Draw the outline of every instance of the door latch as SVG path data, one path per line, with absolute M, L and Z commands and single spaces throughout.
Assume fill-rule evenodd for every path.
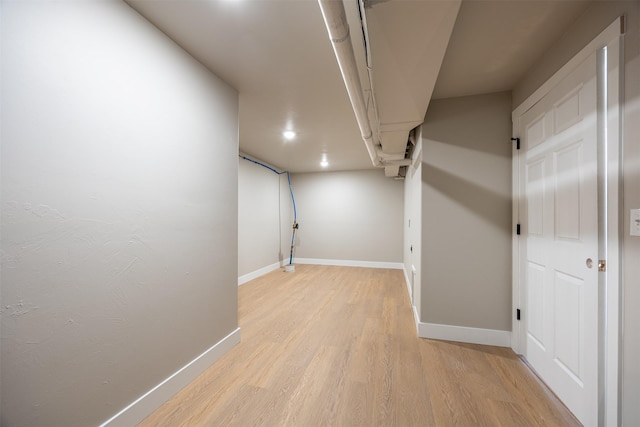
M 598 271 L 601 272 L 605 272 L 606 270 L 606 260 L 598 260 Z

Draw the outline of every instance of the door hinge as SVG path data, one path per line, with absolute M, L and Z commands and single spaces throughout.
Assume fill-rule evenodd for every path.
M 516 311 L 516 320 L 521 320 L 521 311 L 522 310 L 518 309 Z
M 606 272 L 606 260 L 599 260 L 598 263 L 598 271 L 601 272 Z
M 517 224 L 516 229 L 516 234 L 519 235 L 521 234 L 521 228 L 520 224 Z
M 511 141 L 515 141 L 516 143 L 516 149 L 519 150 L 520 150 L 520 138 L 511 138 Z

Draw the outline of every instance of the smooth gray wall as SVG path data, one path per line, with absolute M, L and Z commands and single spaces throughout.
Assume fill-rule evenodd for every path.
M 2 426 L 90 426 L 102 423 L 237 328 L 237 175 L 238 95 L 125 4 L 118 1 L 32 1 L 2 2 L 1 193 L 2 297 L 1 328 Z
M 427 323 L 510 331 L 511 327 L 511 115 L 511 95 L 507 92 L 494 94 L 435 100 L 431 102 L 422 127 L 422 186 L 421 321 Z
M 422 131 L 420 126 L 416 130 L 416 145 L 412 154 L 412 164 L 407 167 L 404 183 L 404 238 L 403 257 L 406 276 L 409 280 L 410 292 L 412 303 L 419 318 L 421 311 L 421 277 L 422 207 Z M 412 277 L 414 268 L 416 276 Z
M 403 228 L 403 186 L 402 182 L 386 178 L 383 169 L 343 172 L 303 173 L 291 175 L 297 204 L 299 228 L 295 257 L 301 258 L 387 262 L 402 262 Z
M 238 188 L 238 276 L 242 276 L 277 263 L 283 265 L 289 262 L 289 254 L 291 230 L 291 215 L 292 208 L 286 174 L 279 175 L 266 168 L 241 158 L 239 165 Z
M 640 407 L 639 403 L 640 389 L 640 336 L 637 332 L 637 326 L 640 322 L 640 262 L 640 237 L 629 236 L 629 210 L 635 208 L 640 208 L 640 1 L 597 1 L 566 31 L 563 38 L 556 43 L 536 66 L 532 68 L 513 91 L 513 103 L 514 109 L 521 103 L 546 80 L 618 17 L 624 15 L 626 19 L 626 33 L 624 37 L 624 97 L 625 101 L 622 132 L 623 142 L 623 236 L 622 240 L 623 258 L 623 287 L 622 291 L 623 333 L 622 354 L 623 358 L 622 381 L 622 423 L 626 426 L 640 426 Z

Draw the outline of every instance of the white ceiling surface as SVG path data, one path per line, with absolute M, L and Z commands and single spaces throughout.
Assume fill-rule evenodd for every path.
M 322 154 L 326 153 L 331 170 L 363 169 L 372 167 L 355 119 L 317 1 L 313 0 L 226 0 L 196 1 L 130 0 L 129 4 L 217 75 L 240 92 L 240 147 L 241 151 L 283 169 L 293 172 L 321 170 L 320 163 Z M 289 127 L 297 133 L 295 140 L 286 142 L 281 133 Z
M 529 68 L 551 47 L 553 42 L 561 37 L 567 28 L 586 8 L 590 2 L 582 0 L 469 0 L 462 3 L 433 95 L 434 99 L 507 91 L 513 89 Z
M 329 170 L 354 170 L 372 167 L 344 86 L 318 4 L 316 0 L 126 0 L 129 4 L 217 75 L 240 92 L 240 150 L 277 167 L 294 172 L 320 171 L 323 153 L 330 163 Z M 485 93 L 511 89 L 529 67 L 586 7 L 585 1 L 463 0 L 453 32 L 440 11 L 451 0 L 387 0 L 367 9 L 372 51 L 376 99 L 380 98 L 382 111 L 381 130 L 394 130 L 394 123 L 421 121 L 422 117 L 415 117 L 415 102 L 433 97 L 446 97 Z M 413 94 L 406 82 L 424 74 L 424 80 Z M 286 142 L 281 132 L 288 128 L 298 132 L 295 140 Z M 400 112 L 404 96 L 414 113 Z M 352 29 L 353 44 L 359 43 L 360 32 Z M 451 38 L 442 64 L 443 49 L 450 34 Z M 354 8 L 347 0 L 347 15 Z M 356 48 L 356 56 L 364 50 Z M 442 62 L 437 84 L 435 80 Z

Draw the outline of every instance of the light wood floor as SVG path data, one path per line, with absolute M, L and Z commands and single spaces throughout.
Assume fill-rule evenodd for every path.
M 574 426 L 580 425 L 564 406 L 547 390 L 510 349 L 422 339 L 418 338 L 402 271 L 394 270 L 297 265 L 294 273 L 276 271 L 239 287 L 239 319 L 242 342 L 139 425 L 146 426 L 509 426 Z

